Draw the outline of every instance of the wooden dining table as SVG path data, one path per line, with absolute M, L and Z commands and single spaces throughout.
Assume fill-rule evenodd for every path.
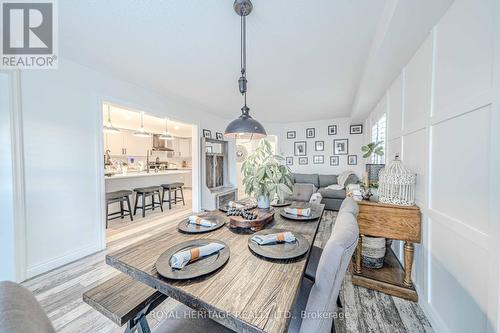
M 286 332 L 289 324 L 291 311 L 302 280 L 310 252 L 299 258 L 287 260 L 269 260 L 252 253 L 248 247 L 248 239 L 252 234 L 239 232 L 229 228 L 229 219 L 223 212 L 215 211 L 207 213 L 223 216 L 227 221 L 226 225 L 218 230 L 201 234 L 187 234 L 177 231 L 177 224 L 159 234 L 107 255 L 106 263 L 170 297 L 196 310 L 208 313 L 211 319 L 237 332 L 267 332 L 271 333 Z M 226 265 L 211 274 L 191 280 L 170 280 L 159 275 L 155 267 L 158 257 L 170 247 L 189 240 L 209 238 L 222 241 L 230 247 L 230 257 Z M 266 225 L 266 229 L 277 228 L 301 234 L 307 239 L 312 247 L 324 209 L 324 204 L 312 204 L 301 202 L 293 202 L 294 207 L 310 207 L 319 214 L 320 218 L 310 221 L 293 221 L 280 216 L 281 208 L 277 208 L 273 221 Z

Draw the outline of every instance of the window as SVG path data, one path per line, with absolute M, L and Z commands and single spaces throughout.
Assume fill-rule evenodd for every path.
M 384 114 L 373 124 L 371 134 L 372 134 L 371 141 L 376 142 L 382 141 L 382 145 L 384 153 L 382 157 L 375 154 L 372 155 L 372 159 L 371 163 L 380 164 L 385 163 L 386 141 L 386 115 Z

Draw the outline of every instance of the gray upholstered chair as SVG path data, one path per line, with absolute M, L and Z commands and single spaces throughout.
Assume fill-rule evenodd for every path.
M 0 333 L 54 333 L 55 331 L 48 317 L 32 293 L 24 287 L 16 283 L 5 281 L 0 281 Z
M 306 315 L 302 320 L 300 331 L 302 333 L 314 332 L 319 333 L 329 333 L 332 329 L 333 322 L 332 317 L 324 314 L 335 312 L 336 306 L 336 302 L 346 272 L 357 244 L 359 232 L 358 225 L 355 216 L 347 211 L 341 211 L 338 216 L 330 238 L 322 252 L 318 265 L 314 284 L 310 293 L 305 311 Z

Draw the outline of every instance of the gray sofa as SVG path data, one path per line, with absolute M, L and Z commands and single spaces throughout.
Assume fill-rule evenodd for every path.
M 316 192 L 320 193 L 322 197 L 321 203 L 325 204 L 325 209 L 332 210 L 339 210 L 340 206 L 346 195 L 345 187 L 349 184 L 356 184 L 359 180 L 357 176 L 353 174 L 348 177 L 344 184 L 344 189 L 340 190 L 327 189 L 326 187 L 333 184 L 337 184 L 337 175 L 304 174 L 299 173 L 293 173 L 294 183 L 292 198 L 305 197 L 309 194 L 309 197 Z M 301 201 L 307 201 L 306 199 Z

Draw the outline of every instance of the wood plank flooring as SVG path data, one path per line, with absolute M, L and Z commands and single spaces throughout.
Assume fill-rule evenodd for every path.
M 119 249 L 156 234 L 176 223 L 182 218 L 189 216 L 191 204 L 186 201 L 186 206 L 176 206 L 168 214 L 150 213 L 144 218 L 135 219 L 133 223 L 125 223 L 120 219 L 113 221 L 108 230 L 108 248 L 104 251 L 82 259 L 22 283 L 36 295 L 58 332 L 124 332 L 124 327 L 118 327 L 108 319 L 83 302 L 82 295 L 84 291 L 118 274 L 116 270 L 105 264 L 104 259 L 106 252 Z M 347 274 L 341 294 L 344 306 L 335 322 L 336 332 L 434 332 L 418 304 L 371 290 L 351 285 L 349 273 Z M 337 212 L 325 211 L 324 217 L 320 225 L 315 245 L 323 247 L 330 236 Z M 153 329 L 162 318 L 161 314 L 165 314 L 176 306 L 176 300 L 167 299 L 156 311 L 148 315 L 149 324 Z

